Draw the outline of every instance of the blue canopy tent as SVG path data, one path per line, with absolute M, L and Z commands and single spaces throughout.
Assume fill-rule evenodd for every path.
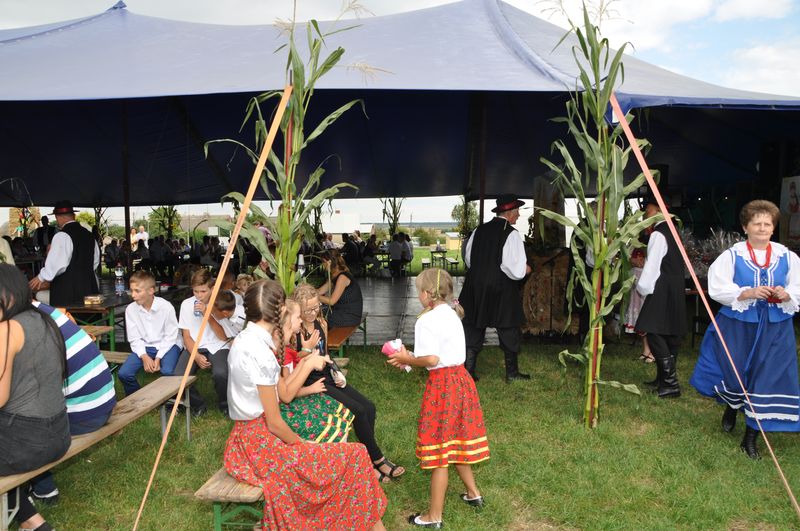
M 252 129 L 239 130 L 247 101 L 255 93 L 283 87 L 285 54 L 273 52 L 286 39 L 275 26 L 223 26 L 162 19 L 131 13 L 121 2 L 97 16 L 46 26 L 0 31 L 0 179 L 23 179 L 37 205 L 68 198 L 81 207 L 215 202 L 230 190 L 244 190 L 253 170 L 250 160 L 231 146 L 215 144 L 206 159 L 202 147 L 207 140 L 231 136 L 252 145 Z M 547 120 L 563 114 L 568 90 L 573 89 L 576 70 L 568 43 L 554 49 L 564 30 L 497 0 L 465 0 L 432 8 L 357 21 L 360 27 L 331 36 L 328 45 L 345 47 L 343 65 L 322 78 L 312 104 L 312 123 L 350 99 L 363 98 L 367 115 L 352 109 L 303 155 L 306 172 L 331 155 L 323 185 L 344 181 L 358 185 L 358 197 L 465 195 L 477 197 L 484 181 L 486 196 L 531 190 L 532 178 L 545 170 L 539 159 L 565 130 Z M 670 185 L 753 181 L 764 146 L 796 138 L 800 99 L 733 90 L 694 80 L 627 56 L 624 83 L 617 95 L 622 105 L 638 114 L 639 134 L 654 143 L 649 160 L 668 168 Z M 18 204 L 21 199 L 9 191 L 0 194 L 0 205 Z

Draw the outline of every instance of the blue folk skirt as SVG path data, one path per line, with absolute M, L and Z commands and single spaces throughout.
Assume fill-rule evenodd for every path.
M 750 323 L 736 320 L 721 314 L 716 316 L 718 326 L 727 343 L 731 356 L 753 404 L 753 412 L 749 407 L 713 324 L 708 327 L 700 348 L 700 355 L 689 383 L 701 394 L 715 399 L 736 409 L 743 408 L 748 426 L 757 430 L 756 416 L 765 431 L 800 432 L 800 387 L 798 380 L 797 353 L 792 319 L 776 322 L 769 322 L 765 305 L 760 305 L 759 323 Z

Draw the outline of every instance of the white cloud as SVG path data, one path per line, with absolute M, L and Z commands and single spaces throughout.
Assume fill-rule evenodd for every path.
M 771 0 L 768 2 L 752 0 L 725 0 L 714 9 L 713 19 L 720 22 L 742 19 L 764 18 L 779 19 L 788 15 L 792 8 L 792 0 Z
M 731 55 L 731 60 L 726 62 L 730 65 L 722 76 L 722 83 L 733 88 L 785 95 L 800 96 L 800 71 L 797 67 L 797 59 L 800 55 L 800 40 L 795 40 L 761 45 L 734 50 Z

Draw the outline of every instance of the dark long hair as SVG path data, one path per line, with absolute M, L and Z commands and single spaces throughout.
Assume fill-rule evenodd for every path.
M 50 330 L 59 348 L 63 379 L 67 378 L 66 350 L 65 343 L 56 323 L 50 316 L 32 305 L 32 294 L 26 278 L 18 268 L 9 264 L 0 264 L 0 311 L 2 315 L 0 321 L 7 321 L 28 310 L 35 309 Z M 5 365 L 8 361 L 8 351 L 10 344 L 10 334 L 7 336 Z M 1 375 L 5 373 L 8 367 L 4 365 Z

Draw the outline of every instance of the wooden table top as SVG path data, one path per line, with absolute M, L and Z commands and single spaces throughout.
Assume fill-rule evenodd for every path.
M 108 325 L 84 325 L 80 327 L 88 334 L 96 338 L 104 336 L 108 334 L 113 330 L 113 327 Z

